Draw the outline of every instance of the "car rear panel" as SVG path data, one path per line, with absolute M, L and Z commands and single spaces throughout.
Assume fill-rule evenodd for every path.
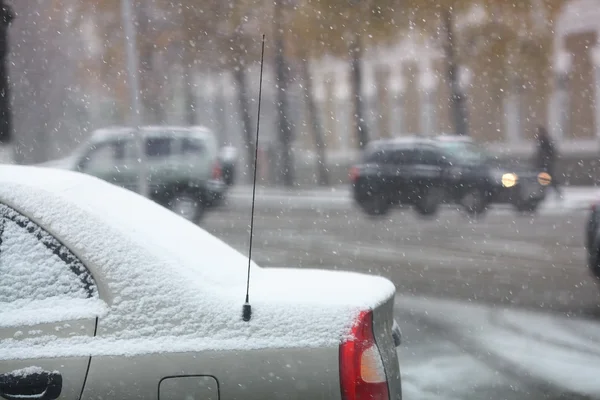
M 393 313 L 394 299 L 392 296 L 390 299 L 378 307 L 374 309 L 373 316 L 373 327 L 375 339 L 381 355 L 384 365 L 388 382 L 388 387 L 390 396 L 390 400 L 400 400 L 402 395 L 400 371 L 397 352 L 394 341 L 392 331 L 394 319 Z
M 212 377 L 217 381 L 218 396 L 211 395 L 211 399 L 228 400 L 341 400 L 341 394 L 339 372 L 339 350 L 336 346 L 328 348 L 295 348 L 235 351 L 220 351 L 180 353 L 165 353 L 126 357 L 92 357 L 89 373 L 82 399 L 112 398 L 121 400 L 136 399 L 158 399 L 159 382 L 165 378 L 197 376 Z M 190 393 L 184 389 L 190 385 L 170 385 L 178 393 L 169 393 L 169 399 L 200 398 L 194 395 L 205 393 L 199 387 L 198 392 Z

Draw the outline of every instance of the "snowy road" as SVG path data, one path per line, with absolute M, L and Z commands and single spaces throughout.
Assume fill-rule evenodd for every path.
M 279 208 L 290 210 L 300 210 L 315 209 L 323 211 L 332 210 L 349 210 L 355 208 L 349 184 L 327 188 L 299 189 L 288 189 L 265 187 L 257 187 L 256 197 L 257 203 L 264 207 Z M 540 207 L 541 213 L 560 213 L 566 210 L 583 209 L 588 208 L 591 201 L 600 198 L 600 190 L 593 187 L 564 187 L 563 192 L 564 197 L 560 202 L 551 191 Z M 252 193 L 252 186 L 234 186 L 228 194 L 228 203 L 233 206 L 240 207 L 249 207 Z M 508 205 L 494 205 L 493 209 L 512 211 L 512 207 Z
M 402 329 L 404 341 L 399 353 L 403 382 L 403 392 L 405 400 L 536 399 L 585 399 L 600 398 L 600 382 L 597 378 L 600 373 L 600 321 L 481 306 L 445 300 L 398 296 L 396 303 L 396 318 Z

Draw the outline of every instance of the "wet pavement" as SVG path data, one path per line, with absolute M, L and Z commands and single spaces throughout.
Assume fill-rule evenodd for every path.
M 600 315 L 600 289 L 587 271 L 584 244 L 584 227 L 587 211 L 573 210 L 526 215 L 504 210 L 493 210 L 479 220 L 472 220 L 459 211 L 445 210 L 433 219 L 420 218 L 410 209 L 396 210 L 384 218 L 369 218 L 355 209 L 317 211 L 264 208 L 257 204 L 255 220 L 253 258 L 262 266 L 313 267 L 359 271 L 383 275 L 392 280 L 401 294 L 432 295 L 470 301 L 581 314 Z M 201 225 L 240 251 L 248 253 L 250 210 L 244 207 L 226 205 L 220 209 L 207 214 Z

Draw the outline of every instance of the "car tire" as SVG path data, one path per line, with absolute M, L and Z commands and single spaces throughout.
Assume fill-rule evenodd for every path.
M 366 214 L 370 216 L 382 216 L 387 215 L 391 207 L 391 204 L 387 197 L 383 195 L 373 194 L 369 196 L 361 202 L 361 207 Z
M 467 214 L 474 216 L 478 216 L 483 214 L 487 211 L 488 203 L 485 192 L 482 190 L 477 188 L 473 188 L 464 193 L 460 200 L 460 204 Z
M 168 209 L 189 221 L 197 224 L 203 217 L 205 208 L 202 199 L 198 196 L 186 191 L 182 191 L 174 194 L 168 202 Z
M 442 188 L 436 187 L 427 187 L 421 194 L 415 203 L 415 209 L 419 215 L 424 216 L 432 216 L 437 214 L 440 205 L 443 201 L 444 197 L 444 193 Z

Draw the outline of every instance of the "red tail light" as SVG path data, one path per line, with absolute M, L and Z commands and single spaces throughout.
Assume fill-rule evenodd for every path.
M 359 175 L 359 171 L 358 167 L 354 166 L 350 169 L 349 173 L 349 177 L 350 181 L 354 183 L 358 179 Z
M 359 314 L 356 323 L 352 329 L 352 338 L 342 343 L 340 347 L 340 375 L 342 395 L 343 400 L 389 400 L 388 384 L 382 359 L 373 334 L 373 311 L 364 311 Z
M 220 180 L 222 177 L 222 170 L 219 162 L 217 160 L 214 165 L 212 171 L 212 179 L 215 180 Z

